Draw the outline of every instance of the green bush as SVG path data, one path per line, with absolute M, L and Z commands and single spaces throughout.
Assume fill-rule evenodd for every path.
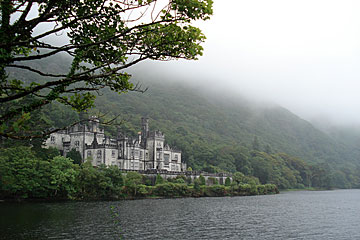
M 228 176 L 225 180 L 225 186 L 230 186 L 231 184 L 231 180 Z
M 137 190 L 136 192 L 137 196 L 142 197 L 144 197 L 148 195 L 149 194 L 148 187 L 148 186 L 141 184 L 139 185 L 137 185 Z
M 157 174 L 156 178 L 155 185 L 162 184 L 165 182 L 164 178 L 159 174 Z
M 257 192 L 259 195 L 263 195 L 267 193 L 267 192 L 264 185 L 257 185 Z
M 216 197 L 225 196 L 226 194 L 226 189 L 224 185 L 214 185 L 210 186 L 206 186 L 205 191 L 205 196 L 212 197 Z
M 190 176 L 186 178 L 186 182 L 188 185 L 192 184 L 192 178 Z
M 276 185 L 272 184 L 267 184 L 263 185 L 265 186 L 265 194 L 278 194 L 279 192 L 278 187 Z
M 153 192 L 156 196 L 171 197 L 190 196 L 191 194 L 191 192 L 186 184 L 170 183 L 166 183 L 162 184 L 156 185 Z
M 200 175 L 198 179 L 199 179 L 199 184 L 202 186 L 206 185 L 206 181 L 204 176 L 202 175 Z

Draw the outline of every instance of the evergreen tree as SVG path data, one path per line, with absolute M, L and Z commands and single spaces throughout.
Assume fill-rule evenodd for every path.
M 70 150 L 66 155 L 66 157 L 72 159 L 74 163 L 79 165 L 83 162 L 82 159 L 80 152 L 73 148 L 73 149 Z

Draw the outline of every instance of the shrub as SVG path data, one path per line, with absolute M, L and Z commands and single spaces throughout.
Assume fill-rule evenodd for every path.
M 189 196 L 191 195 L 191 193 L 187 185 L 183 184 L 167 183 L 163 183 L 165 184 L 160 184 L 155 186 L 154 191 L 153 193 L 158 196 L 170 197 Z
M 267 193 L 266 189 L 264 185 L 257 185 L 257 193 L 260 195 L 266 194 Z
M 202 185 L 206 185 L 206 181 L 204 176 L 200 175 L 198 179 L 199 179 L 199 184 Z
M 192 179 L 189 175 L 186 179 L 186 183 L 189 185 L 192 184 Z
M 143 175 L 142 178 L 142 183 L 148 186 L 152 186 L 152 182 L 150 178 L 151 177 L 149 177 L 145 175 Z
M 225 186 L 230 186 L 231 184 L 231 180 L 228 176 L 225 180 Z
M 209 197 L 216 197 L 225 196 L 226 194 L 226 189 L 224 185 L 214 185 L 210 186 L 206 186 L 205 191 L 205 195 Z
M 139 185 L 137 185 L 136 195 L 142 197 L 144 197 L 148 195 L 149 194 L 148 187 L 148 186 L 141 184 Z
M 266 194 L 278 194 L 279 192 L 279 191 L 276 185 L 272 184 L 266 184 L 264 185 L 265 187 Z
M 179 178 L 177 180 L 176 178 L 174 182 L 176 183 L 183 184 L 187 183 L 183 180 L 185 179 Z
M 160 174 L 157 174 L 156 178 L 155 185 L 162 184 L 165 182 L 163 178 Z

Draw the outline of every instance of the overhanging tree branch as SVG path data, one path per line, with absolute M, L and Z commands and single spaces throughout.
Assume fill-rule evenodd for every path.
M 147 59 L 162 61 L 181 58 L 188 59 L 195 59 L 203 53 L 200 44 L 206 39 L 199 29 L 191 26 L 191 20 L 207 20 L 212 13 L 212 0 L 169 1 L 145 0 L 100 0 L 96 1 L 90 0 L 75 1 L 71 0 L 12 1 L 4 0 L 0 3 L 1 9 L 0 46 L 0 136 L 20 139 L 32 136 L 29 132 L 25 133 L 26 125 L 36 110 L 38 114 L 42 108 L 56 101 L 70 106 L 77 111 L 82 111 L 93 106 L 96 93 L 101 89 L 107 87 L 119 93 L 124 93 L 128 91 L 143 91 L 140 87 L 129 82 L 130 75 L 125 72 L 127 68 Z M 46 61 L 50 58 L 62 53 L 66 53 L 73 57 L 70 68 L 64 69 L 66 73 L 62 74 L 32 63 L 38 60 Z M 8 68 L 17 71 L 24 71 L 23 77 L 30 73 L 34 73 L 35 78 L 42 76 L 42 81 L 25 79 L 20 80 L 9 76 Z M 58 37 L 56 33 L 66 32 L 68 43 L 56 45 L 49 41 L 49 37 Z M 34 35 L 35 27 L 48 23 L 56 24 Z M 31 19 L 27 19 L 30 14 L 37 7 L 38 15 Z
M 40 71 L 27 66 L 17 65 L 10 64 L 6 66 L 9 67 L 17 68 L 21 69 L 25 69 L 38 74 L 42 76 L 51 77 L 58 77 L 56 78 L 62 77 L 66 77 L 66 75 L 60 74 L 54 74 L 44 73 Z

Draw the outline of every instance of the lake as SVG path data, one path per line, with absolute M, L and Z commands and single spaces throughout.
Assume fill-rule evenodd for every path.
M 154 199 L 123 201 L 82 202 L 42 203 L 0 203 L 0 239 L 178 239 L 322 239 L 360 239 L 360 190 L 336 190 L 334 191 L 308 191 L 286 192 L 276 195 L 241 197 L 204 198 L 162 199 Z

